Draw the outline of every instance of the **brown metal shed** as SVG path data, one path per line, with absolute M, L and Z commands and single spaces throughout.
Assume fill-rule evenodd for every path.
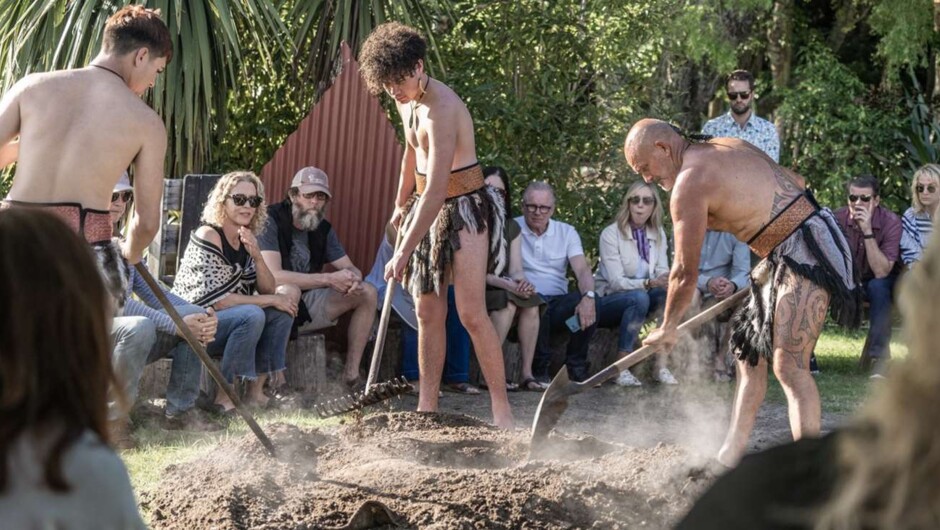
M 282 199 L 296 171 L 304 166 L 316 166 L 328 174 L 333 198 L 328 206 L 327 216 L 353 263 L 366 274 L 371 269 L 378 244 L 385 232 L 384 228 L 391 215 L 403 151 L 391 123 L 376 98 L 369 93 L 359 73 L 359 67 L 347 45 L 342 43 L 342 71 L 312 110 L 263 168 L 260 175 L 270 202 Z

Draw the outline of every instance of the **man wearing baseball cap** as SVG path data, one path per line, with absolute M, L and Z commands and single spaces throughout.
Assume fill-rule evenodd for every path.
M 284 201 L 268 207 L 268 217 L 263 231 L 258 241 L 265 262 L 274 275 L 278 284 L 294 284 L 303 292 L 295 324 L 301 332 L 317 330 L 335 325 L 341 315 L 352 312 L 348 333 L 348 347 L 343 381 L 353 390 L 365 384 L 358 371 L 362 355 L 370 334 L 376 310 L 377 295 L 374 287 L 363 281 L 362 273 L 352 262 L 343 248 L 329 222 L 324 219 L 327 206 L 332 197 L 327 173 L 313 166 L 300 169 L 295 175 Z M 329 263 L 336 271 L 323 273 L 323 267 Z

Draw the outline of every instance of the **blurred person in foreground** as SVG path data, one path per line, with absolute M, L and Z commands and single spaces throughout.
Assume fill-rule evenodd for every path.
M 920 263 L 901 280 L 899 302 L 909 349 L 908 357 L 892 368 L 892 375 L 846 427 L 819 439 L 806 439 L 745 457 L 737 468 L 723 476 L 701 497 L 677 528 L 682 529 L 728 529 L 735 528 L 836 530 L 873 529 L 911 530 L 940 527 L 940 430 L 935 414 L 940 402 L 940 330 L 933 315 L 933 307 L 940 295 L 940 249 L 934 240 L 927 248 Z
M 0 476 L 0 525 L 4 528 L 107 529 L 144 529 L 126 468 L 108 444 L 108 387 L 120 387 L 111 368 L 108 316 L 113 311 L 90 248 L 68 226 L 52 214 L 31 209 L 0 210 L 0 328 Z

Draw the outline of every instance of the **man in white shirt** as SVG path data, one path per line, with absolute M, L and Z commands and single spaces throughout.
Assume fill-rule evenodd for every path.
M 574 316 L 577 324 L 567 346 L 566 364 L 571 381 L 582 381 L 588 377 L 589 365 L 587 359 L 588 346 L 595 329 L 597 311 L 592 270 L 584 255 L 580 237 L 573 226 L 552 219 L 556 202 L 552 187 L 544 182 L 533 182 L 526 189 L 523 196 L 523 216 L 516 219 L 521 228 L 523 268 L 527 279 L 535 286 L 537 293 L 547 302 L 548 308 L 542 315 L 532 372 L 538 381 L 544 383 L 550 381 L 549 367 L 551 359 L 550 340 L 551 332 L 557 330 L 571 331 L 566 321 Z M 569 292 L 566 268 L 570 265 L 577 280 L 578 290 Z

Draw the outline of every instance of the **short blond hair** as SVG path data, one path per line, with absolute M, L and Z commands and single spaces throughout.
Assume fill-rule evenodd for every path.
M 234 187 L 243 182 L 254 184 L 258 196 L 262 198 L 262 203 L 257 209 L 248 227 L 254 234 L 258 234 L 264 226 L 267 217 L 266 204 L 263 184 L 258 176 L 250 171 L 235 171 L 223 175 L 213 188 L 208 198 L 201 217 L 202 222 L 221 227 L 226 217 L 225 210 L 225 202 Z
M 924 211 L 925 207 L 921 201 L 916 189 L 917 184 L 920 177 L 925 176 L 931 178 L 936 186 L 940 187 L 940 164 L 929 163 L 917 169 L 913 176 L 911 183 L 912 207 L 916 213 L 920 213 Z

